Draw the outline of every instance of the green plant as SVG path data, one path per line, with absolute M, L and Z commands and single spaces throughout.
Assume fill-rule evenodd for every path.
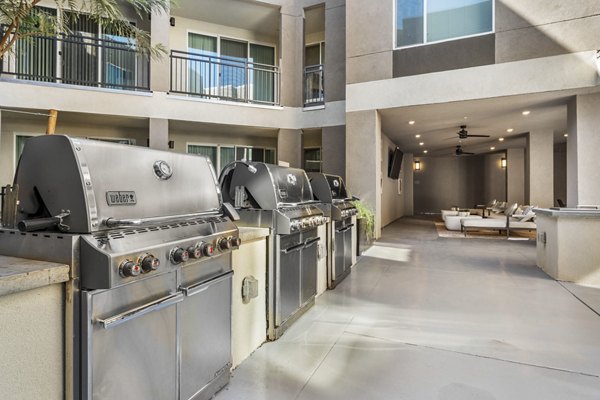
M 367 240 L 370 241 L 374 238 L 374 225 L 375 217 L 373 212 L 370 207 L 365 204 L 359 200 L 355 200 L 351 202 L 356 208 L 358 213 L 356 218 L 363 220 L 366 232 Z

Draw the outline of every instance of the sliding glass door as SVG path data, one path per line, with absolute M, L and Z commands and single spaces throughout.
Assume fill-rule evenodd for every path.
M 218 53 L 217 48 L 217 38 L 200 34 L 188 33 L 188 52 L 199 56 L 197 57 L 191 57 L 188 61 L 188 67 L 187 65 L 188 75 L 187 84 L 189 93 L 196 94 L 203 94 L 211 96 L 218 96 L 218 66 L 217 61 L 212 57 L 217 57 Z
M 62 44 L 62 77 L 64 83 L 91 86 L 96 86 L 98 77 L 98 59 L 99 49 L 97 42 L 99 27 L 98 23 L 92 20 L 88 15 L 65 12 L 64 15 L 65 21 L 72 34 L 65 36 L 65 40 Z
M 275 57 L 275 51 L 273 47 L 255 44 L 250 44 L 250 61 L 254 63 L 252 72 L 250 78 L 253 100 L 261 102 L 273 103 L 275 99 Z
M 53 38 L 47 37 L 30 37 L 28 38 L 22 38 L 17 40 L 15 48 L 15 73 L 17 78 L 30 80 L 51 82 L 55 81 L 56 71 L 56 57 L 57 53 L 56 42 Z M 52 17 L 56 17 L 56 10 L 43 7 L 35 7 L 31 13 L 45 13 Z M 8 53 L 7 57 L 13 56 Z

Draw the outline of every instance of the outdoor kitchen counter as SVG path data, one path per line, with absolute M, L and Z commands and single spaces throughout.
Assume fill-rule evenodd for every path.
M 0 256 L 0 372 L 0 399 L 25 400 L 34 399 L 61 400 L 65 398 L 64 385 L 65 291 L 64 287 L 69 278 L 69 267 L 65 265 L 12 257 Z
M 12 257 L 0 256 L 0 296 L 8 295 L 10 294 L 68 281 L 70 268 L 66 265 L 47 262 L 30 260 Z
M 234 271 L 232 283 L 233 287 L 232 294 L 232 368 L 236 367 L 254 351 L 266 341 L 266 291 L 268 239 L 271 233 L 269 228 L 239 227 L 239 236 L 242 241 L 241 247 L 233 252 L 232 266 Z M 256 280 L 257 290 L 256 297 L 249 299 L 244 299 L 242 293 L 245 278 Z
M 533 209 L 536 214 L 537 236 L 537 265 L 555 279 L 589 285 L 600 286 L 600 245 L 600 210 L 570 209 Z

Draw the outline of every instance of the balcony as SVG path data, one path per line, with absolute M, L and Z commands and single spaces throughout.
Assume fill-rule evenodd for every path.
M 305 67 L 304 72 L 304 107 L 320 106 L 325 104 L 324 89 L 324 64 L 318 64 Z
M 278 66 L 256 63 L 249 59 L 194 53 L 172 50 L 170 55 L 171 61 L 171 71 L 170 92 L 202 98 L 275 106 L 280 104 L 279 94 L 280 74 Z
M 0 61 L 0 78 L 6 78 L 42 82 L 51 82 L 72 85 L 135 91 L 150 91 L 150 67 L 149 56 L 136 53 L 136 45 L 130 39 L 108 35 L 103 39 L 91 36 L 81 36 L 69 35 L 52 37 L 36 37 L 17 41 L 13 52 L 6 54 Z

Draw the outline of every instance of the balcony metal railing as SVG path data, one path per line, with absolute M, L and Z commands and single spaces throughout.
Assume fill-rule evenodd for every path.
M 171 73 L 170 92 L 213 99 L 271 105 L 280 105 L 279 93 L 280 77 L 279 67 L 258 63 L 245 59 L 193 53 L 171 50 Z
M 53 37 L 34 37 L 18 40 L 11 52 L 7 53 L 0 61 L 0 77 L 9 77 L 25 80 L 69 84 L 83 86 L 139 91 L 150 91 L 150 61 L 148 56 L 137 53 L 135 44 L 124 38 L 117 38 L 123 40 L 104 39 L 88 36 L 59 36 Z
M 324 64 L 319 64 L 317 65 L 307 66 L 304 70 L 304 107 L 323 105 L 325 103 L 324 80 Z

